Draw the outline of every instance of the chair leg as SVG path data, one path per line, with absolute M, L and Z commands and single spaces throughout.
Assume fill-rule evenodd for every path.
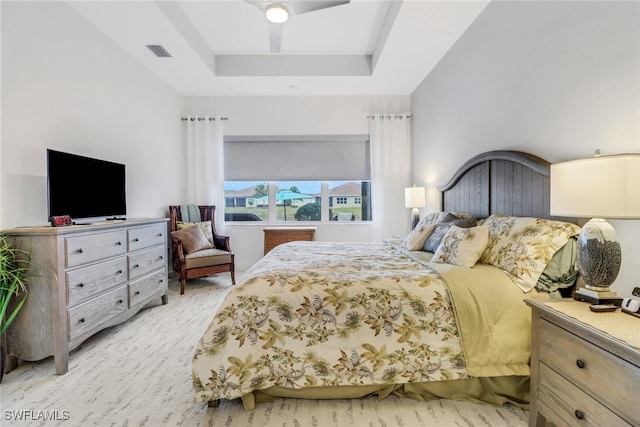
M 180 293 L 181 295 L 184 294 L 185 290 L 186 281 L 186 277 L 185 275 L 181 275 L 181 288 Z
M 235 285 L 235 272 L 233 267 L 230 272 L 231 275 L 232 285 Z

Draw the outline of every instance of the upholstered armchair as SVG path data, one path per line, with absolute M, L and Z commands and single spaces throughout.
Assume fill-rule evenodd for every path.
M 217 234 L 214 221 L 215 205 L 197 205 L 197 212 L 189 218 L 183 218 L 185 206 L 171 205 L 169 208 L 172 243 L 173 269 L 179 274 L 181 283 L 180 293 L 184 294 L 187 279 L 207 276 L 223 272 L 230 272 L 232 284 L 235 284 L 235 278 L 234 255 L 230 248 L 229 237 Z M 189 208 L 196 209 L 194 204 Z M 194 221 L 194 215 L 199 221 Z

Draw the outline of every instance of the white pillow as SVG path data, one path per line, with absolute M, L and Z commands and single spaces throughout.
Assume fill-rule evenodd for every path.
M 488 244 L 489 238 L 489 227 L 484 225 L 468 228 L 462 228 L 452 225 L 444 236 L 431 261 L 434 262 L 451 264 L 464 267 L 473 267 L 477 262 Z
M 405 238 L 402 243 L 402 247 L 403 247 L 409 250 L 422 250 L 423 247 L 426 240 L 436 227 L 436 224 L 425 224 L 419 223 Z

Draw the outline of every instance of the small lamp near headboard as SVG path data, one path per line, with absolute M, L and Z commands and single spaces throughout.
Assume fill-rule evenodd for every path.
M 413 230 L 420 220 L 420 217 L 418 208 L 424 207 L 426 205 L 425 194 L 425 187 L 417 187 L 414 185 L 413 187 L 409 187 L 405 188 L 405 208 L 412 208 L 411 217 L 411 229 Z
M 582 227 L 578 242 L 578 265 L 587 289 L 598 292 L 602 295 L 612 296 L 609 287 L 615 280 L 619 272 L 621 263 L 621 248 L 615 230 L 604 218 L 617 219 L 640 219 L 640 154 L 625 154 L 606 156 L 600 156 L 597 149 L 595 157 L 552 164 L 550 170 L 550 215 L 593 218 Z

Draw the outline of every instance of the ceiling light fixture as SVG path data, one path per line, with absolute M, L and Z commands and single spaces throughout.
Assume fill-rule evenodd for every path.
M 282 4 L 276 3 L 271 3 L 266 8 L 266 17 L 268 21 L 278 24 L 283 23 L 288 20 L 288 11 L 286 7 Z

